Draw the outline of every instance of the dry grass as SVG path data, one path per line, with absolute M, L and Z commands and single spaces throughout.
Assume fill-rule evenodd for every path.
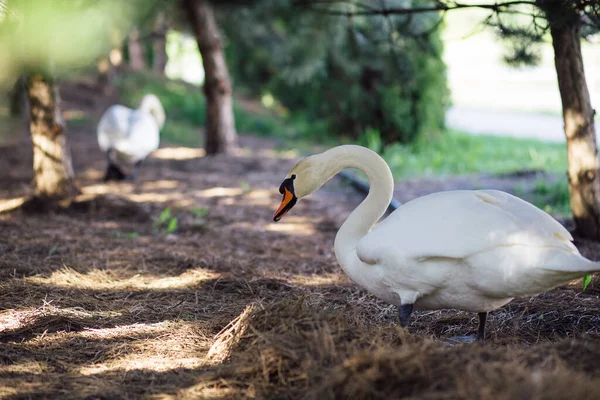
M 577 398 L 595 398 L 595 389 L 600 381 L 597 377 L 597 360 L 600 355 L 600 348 L 594 340 L 569 341 L 565 339 L 555 343 L 540 343 L 531 347 L 487 345 L 461 345 L 453 346 L 409 333 L 400 329 L 375 323 L 365 314 L 350 313 L 346 310 L 328 310 L 323 298 L 296 297 L 262 308 L 256 308 L 250 316 L 246 316 L 247 326 L 233 346 L 229 364 L 216 373 L 213 381 L 208 381 L 187 390 L 196 395 L 208 387 L 234 389 L 240 398 L 255 396 L 259 398 L 432 398 L 482 398 L 499 399 L 564 398 L 570 393 Z
M 580 293 L 579 282 L 536 297 L 520 299 L 489 315 L 487 343 L 455 346 L 448 338 L 475 333 L 477 316 L 452 310 L 416 313 L 408 331 L 396 327 L 396 310 L 355 287 L 338 268 L 331 248 L 336 230 L 361 197 L 335 182 L 302 203 L 282 224 L 271 224 L 272 211 L 280 199 L 276 188 L 294 160 L 286 153 L 280 159 L 268 141 L 244 138 L 244 151 L 237 157 L 206 158 L 191 151 L 165 149 L 145 167 L 140 184 L 99 184 L 103 166 L 91 129 L 71 132 L 75 167 L 84 194 L 69 207 L 46 214 L 27 214 L 17 207 L 0 215 L 0 398 L 112 399 L 229 398 L 296 398 L 519 399 L 592 399 L 600 380 L 600 282 L 596 278 L 586 293 Z M 31 163 L 25 141 L 0 148 L 0 169 L 11 171 L 2 180 L 0 207 L 28 195 Z M 170 207 L 178 222 L 178 230 L 170 234 L 155 224 L 164 208 Z M 600 259 L 597 243 L 579 243 L 588 256 Z

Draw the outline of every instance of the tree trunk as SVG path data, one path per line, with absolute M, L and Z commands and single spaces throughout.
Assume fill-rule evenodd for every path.
M 232 106 L 232 88 L 227 66 L 221 48 L 221 39 L 212 9 L 206 0 L 183 0 L 183 5 L 188 16 L 196 37 L 199 49 L 202 57 L 205 74 L 204 92 L 207 102 L 205 149 L 207 154 L 228 153 L 234 153 L 237 148 L 237 137 Z
M 112 91 L 116 72 L 113 65 L 110 60 L 110 56 L 109 55 L 103 56 L 98 59 L 96 64 L 97 68 L 97 82 L 102 88 L 105 94 L 110 94 Z
M 9 96 L 10 107 L 9 110 L 11 116 L 21 116 L 25 114 L 26 104 L 25 88 L 24 81 L 24 77 L 20 76 L 15 83 L 9 92 L 8 96 Z
M 164 12 L 159 12 L 156 18 L 152 44 L 154 53 L 152 70 L 155 74 L 164 75 L 167 62 L 166 45 L 166 41 L 167 21 Z
M 34 187 L 36 196 L 43 200 L 58 200 L 67 198 L 80 193 L 75 184 L 70 152 L 67 145 L 66 134 L 66 129 L 60 113 L 58 88 L 49 80 L 37 74 L 28 77 L 26 83 L 30 114 L 30 129 L 33 146 Z
M 128 43 L 129 63 L 132 70 L 137 71 L 142 70 L 146 68 L 145 53 L 144 47 L 140 40 L 140 36 L 139 32 L 137 28 L 133 28 L 129 34 Z
M 583 67 L 583 61 L 580 44 L 580 23 L 577 21 L 573 23 L 551 28 L 551 33 L 555 55 L 555 63 L 563 110 L 564 128 L 567 144 L 569 189 L 570 193 L 570 201 L 577 232 L 581 236 L 592 239 L 600 240 L 600 192 L 599 163 L 594 124 L 594 116 Z

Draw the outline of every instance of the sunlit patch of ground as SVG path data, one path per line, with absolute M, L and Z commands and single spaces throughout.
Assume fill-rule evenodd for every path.
M 265 227 L 266 231 L 273 232 L 277 232 L 307 236 L 313 235 L 317 234 L 315 229 L 315 225 L 309 222 L 296 222 L 292 221 L 279 223 L 274 223 L 270 224 Z
M 140 339 L 129 343 L 120 349 L 115 349 L 115 356 L 106 361 L 83 366 L 77 371 L 83 375 L 95 375 L 112 371 L 126 371 L 143 370 L 161 372 L 183 368 L 198 368 L 206 363 L 205 356 L 207 340 L 198 339 L 198 331 L 196 324 L 181 322 L 161 322 L 156 324 L 142 325 L 138 324 L 107 329 L 99 329 L 84 331 L 78 335 L 91 340 L 109 340 L 117 338 L 125 338 L 132 335 L 147 335 L 147 338 Z
M 189 270 L 177 276 L 161 277 L 137 274 L 132 277 L 124 279 L 116 279 L 110 275 L 107 271 L 97 270 L 93 270 L 85 274 L 79 273 L 69 268 L 64 268 L 52 273 L 49 277 L 45 277 L 37 275 L 26 279 L 27 282 L 43 285 L 68 288 L 92 289 L 96 290 L 103 289 L 129 289 L 136 290 L 159 289 L 181 289 L 195 286 L 206 280 L 215 279 L 220 275 L 213 272 L 200 269 Z
M 157 150 L 152 154 L 151 158 L 161 159 L 182 160 L 186 160 L 203 157 L 206 155 L 204 149 L 198 149 L 183 147 L 168 147 L 166 148 L 161 148 Z
M 208 189 L 201 190 L 194 192 L 194 195 L 198 197 L 204 197 L 208 198 L 217 197 L 226 197 L 228 198 L 233 196 L 237 196 L 243 193 L 243 189 L 238 188 L 216 187 Z
M 26 198 L 25 196 L 21 196 L 13 199 L 1 200 L 0 201 L 0 213 L 10 211 L 15 209 L 21 206 L 25 202 Z

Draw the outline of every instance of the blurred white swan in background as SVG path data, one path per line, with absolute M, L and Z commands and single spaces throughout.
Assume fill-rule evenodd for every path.
M 152 94 L 147 94 L 142 99 L 138 108 L 133 109 L 120 105 L 114 105 L 107 109 L 101 118 L 97 128 L 97 134 L 98 144 L 107 157 L 108 165 L 104 178 L 105 181 L 112 180 L 122 180 L 127 177 L 122 168 L 127 165 L 133 165 L 133 172 L 130 177 L 135 179 L 142 161 L 159 146 L 159 133 L 165 122 L 165 111 L 158 97 Z
M 516 297 L 538 294 L 600 269 L 600 263 L 585 259 L 573 244 L 571 234 L 551 216 L 527 202 L 507 193 L 494 190 L 472 190 L 439 192 L 413 200 L 401 206 L 371 230 L 390 204 L 394 187 L 393 176 L 386 162 L 376 153 L 360 146 L 344 145 L 304 159 L 292 168 L 279 188 L 284 198 L 273 219 L 278 222 L 301 198 L 310 194 L 343 169 L 356 168 L 363 171 L 370 181 L 369 196 L 349 215 L 335 237 L 335 255 L 341 267 L 351 279 L 381 299 L 399 307 L 401 325 L 406 326 L 413 309 L 440 309 L 451 308 L 479 313 L 480 323 L 477 339 L 484 340 L 486 313 L 503 306 Z

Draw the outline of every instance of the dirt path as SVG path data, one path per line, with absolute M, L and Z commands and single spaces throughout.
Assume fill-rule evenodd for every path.
M 449 109 L 446 115 L 446 122 L 449 128 L 477 135 L 486 135 L 509 136 L 520 138 L 536 139 L 546 141 L 564 143 L 565 139 L 563 129 L 564 122 L 560 115 L 551 115 L 523 112 L 481 109 L 465 106 L 454 106 Z M 596 123 L 596 136 L 600 131 L 600 127 Z
M 582 294 L 577 283 L 537 297 L 516 300 L 490 316 L 487 345 L 449 346 L 444 338 L 475 333 L 476 321 L 472 314 L 451 311 L 416 313 L 409 334 L 396 328 L 396 310 L 353 286 L 337 265 L 332 249 L 335 232 L 361 197 L 337 180 L 301 203 L 280 224 L 271 223 L 273 210 L 281 199 L 276 187 L 295 160 L 290 153 L 276 151 L 269 140 L 243 137 L 240 156 L 203 158 L 201 150 L 164 146 L 144 166 L 140 184 L 102 184 L 103 157 L 97 150 L 91 124 L 70 128 L 74 163 L 83 194 L 75 207 L 49 215 L 30 215 L 11 210 L 29 190 L 31 160 L 26 140 L 0 147 L 0 169 L 7 172 L 0 182 L 0 322 L 0 398 L 115 399 L 154 398 L 430 398 L 517 398 L 558 398 L 568 392 L 572 398 L 594 398 L 600 378 L 600 301 L 597 280 L 589 291 Z M 177 229 L 170 234 L 156 222 L 167 207 L 177 220 Z M 82 108 L 91 118 L 103 108 L 94 102 L 84 107 L 67 97 L 67 105 Z M 584 249 L 591 256 L 599 255 L 591 244 Z

